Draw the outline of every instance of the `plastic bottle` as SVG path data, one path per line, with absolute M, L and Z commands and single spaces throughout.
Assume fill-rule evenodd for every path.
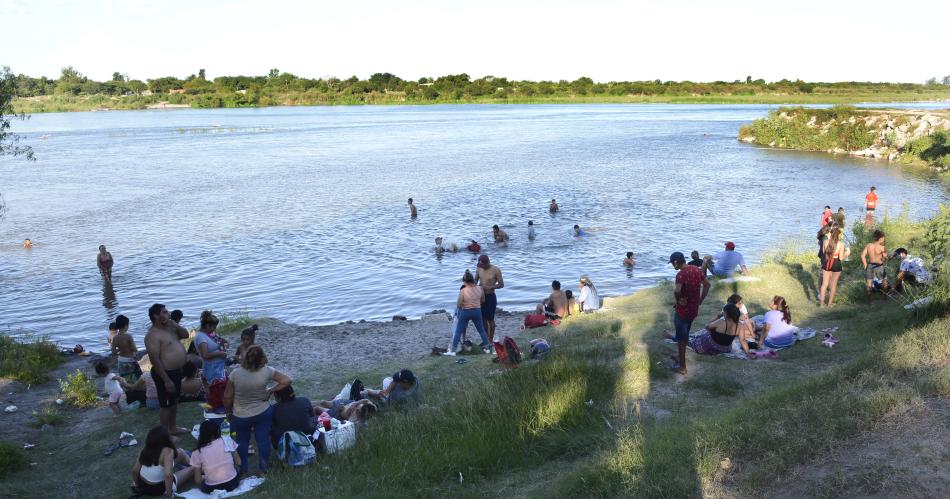
M 230 427 L 229 423 L 227 419 L 226 419 L 222 422 L 220 431 L 221 437 L 230 437 L 231 433 Z

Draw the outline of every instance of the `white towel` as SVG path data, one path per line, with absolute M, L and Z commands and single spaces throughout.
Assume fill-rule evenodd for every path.
M 260 485 L 264 482 L 264 478 L 258 477 L 249 477 L 241 480 L 240 485 L 231 492 L 227 492 L 223 490 L 215 490 L 210 494 L 205 494 L 198 488 L 194 488 L 185 492 L 176 492 L 176 497 L 180 497 L 190 499 L 220 499 L 234 497 L 250 491 Z

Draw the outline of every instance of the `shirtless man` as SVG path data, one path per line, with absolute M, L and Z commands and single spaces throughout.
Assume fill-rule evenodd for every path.
M 623 265 L 630 267 L 634 266 L 635 264 L 635 257 L 633 252 L 627 252 L 625 257 L 623 261 Z
M 883 298 L 885 301 L 887 297 L 886 293 L 888 288 L 886 272 L 884 264 L 888 257 L 884 244 L 885 240 L 885 236 L 884 232 L 878 229 L 873 232 L 872 237 L 872 242 L 865 246 L 860 256 L 862 264 L 866 270 L 866 294 L 868 304 L 871 304 L 871 296 L 873 291 L 874 279 L 880 280 L 882 284 Z
M 488 255 L 481 255 L 478 260 L 476 278 L 476 284 L 480 284 L 485 294 L 485 299 L 481 307 L 483 323 L 489 340 L 489 345 L 493 344 L 493 340 L 496 326 L 495 319 L 495 313 L 497 306 L 497 297 L 494 290 L 504 288 L 504 282 L 501 269 L 491 264 Z
M 157 389 L 160 408 L 160 422 L 173 434 L 187 433 L 188 429 L 177 427 L 177 403 L 181 391 L 182 369 L 187 359 L 185 350 L 180 340 L 188 338 L 188 331 L 171 320 L 168 312 L 164 305 L 156 303 L 151 306 L 148 311 L 152 324 L 145 337 L 146 349 L 152 364 L 151 374 Z
M 417 216 L 417 207 L 413 204 L 413 200 L 414 199 L 410 198 L 408 200 L 408 204 L 410 211 L 411 218 L 416 218 Z
M 556 213 L 559 211 L 559 207 L 555 199 L 552 199 L 550 204 L 549 207 L 549 212 L 552 213 Z
M 437 255 L 441 255 L 442 254 L 446 251 L 443 245 L 443 237 L 438 235 L 435 239 L 435 246 L 434 251 Z
M 28 238 L 24 240 L 23 244 L 23 248 L 27 249 L 31 249 L 33 248 L 33 244 L 31 240 L 31 239 Z
M 97 265 L 101 274 L 106 281 L 111 281 L 113 263 L 114 263 L 112 255 L 106 249 L 105 245 L 99 245 L 99 252 L 97 256 Z
M 492 226 L 493 235 L 495 242 L 501 244 L 506 245 L 509 239 L 508 235 L 505 231 L 501 230 L 497 224 Z
M 117 333 L 112 342 L 111 352 L 117 356 L 117 371 L 118 375 L 124 377 L 137 373 L 137 363 L 135 357 L 137 350 L 134 339 L 128 332 L 129 324 L 129 319 L 123 315 L 119 315 L 115 322 Z
M 561 283 L 555 279 L 552 283 L 552 291 L 549 297 L 550 311 L 559 318 L 567 317 L 569 314 L 568 300 L 565 292 L 561 290 Z

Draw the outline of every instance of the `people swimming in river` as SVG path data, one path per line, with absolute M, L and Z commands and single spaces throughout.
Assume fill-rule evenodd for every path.
M 579 225 L 575 224 L 573 227 L 573 233 L 574 237 L 580 237 L 586 235 L 585 231 L 583 231 Z
M 474 253 L 478 253 L 481 251 L 481 247 L 479 243 L 475 240 L 471 239 L 469 245 L 465 248 L 469 251 Z
M 28 249 L 32 249 L 33 247 L 33 242 L 31 241 L 32 240 L 28 238 L 24 240 L 23 244 L 23 248 Z
M 536 235 L 533 221 L 529 219 L 528 224 L 528 232 L 527 236 L 529 240 L 531 240 L 535 239 Z
M 626 254 L 626 256 L 623 261 L 623 265 L 630 267 L 634 266 L 636 262 L 635 261 L 635 257 L 633 252 L 629 250 Z
M 414 206 L 413 198 L 408 198 L 408 204 L 411 218 L 416 218 L 418 213 L 417 212 L 417 208 L 415 204 Z
M 508 234 L 503 230 L 496 224 L 492 228 L 494 241 L 500 245 L 507 245 L 509 238 Z
M 435 245 L 434 252 L 438 255 L 442 254 L 446 251 L 444 247 L 443 246 L 443 237 L 438 235 L 435 239 Z
M 549 206 L 549 212 L 553 214 L 559 212 L 559 207 L 555 199 L 552 199 Z
M 112 275 L 112 270 L 114 262 L 112 255 L 106 249 L 105 245 L 99 245 L 99 252 L 97 255 L 97 266 L 104 279 L 111 281 Z

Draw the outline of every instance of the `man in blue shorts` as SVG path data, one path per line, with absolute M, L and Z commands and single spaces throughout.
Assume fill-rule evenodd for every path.
M 683 375 L 687 373 L 685 355 L 692 323 L 698 314 L 699 307 L 707 295 L 711 286 L 703 270 L 699 267 L 688 265 L 682 252 L 675 252 L 670 255 L 669 263 L 678 271 L 675 278 L 674 297 L 676 301 L 673 314 L 674 336 L 678 349 L 678 356 L 673 358 L 676 363 L 673 368 L 676 372 Z
M 504 287 L 502 272 L 498 267 L 491 264 L 488 256 L 483 254 L 478 259 L 476 281 L 482 288 L 485 294 L 485 299 L 481 308 L 483 322 L 489 341 L 489 345 L 493 344 L 493 340 L 495 331 L 495 313 L 497 306 L 497 299 L 495 291 Z

